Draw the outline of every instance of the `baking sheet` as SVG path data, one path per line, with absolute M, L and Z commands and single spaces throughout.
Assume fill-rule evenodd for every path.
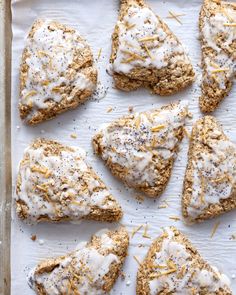
M 194 116 L 189 122 L 187 127 L 190 132 L 192 122 L 201 116 L 198 107 L 198 98 L 200 94 L 199 84 L 201 79 L 200 62 L 200 50 L 198 38 L 198 15 L 202 1 L 198 0 L 189 1 L 185 0 L 148 1 L 156 13 L 161 16 L 180 39 L 188 51 L 197 75 L 197 79 L 193 86 L 173 96 L 163 97 L 152 95 L 146 90 L 140 90 L 129 93 L 124 93 L 113 88 L 112 79 L 106 72 L 109 61 L 111 42 L 111 34 L 116 23 L 119 6 L 119 0 L 72 0 L 68 1 L 64 0 L 13 0 L 12 5 L 12 26 L 13 30 L 12 61 L 12 154 L 13 188 L 14 193 L 17 167 L 24 150 L 33 139 L 41 136 L 58 140 L 69 145 L 78 145 L 86 150 L 88 155 L 88 161 L 103 179 L 122 206 L 124 211 L 124 216 L 121 222 L 131 232 L 134 227 L 143 224 L 149 224 L 148 232 L 153 239 L 146 239 L 142 237 L 142 231 L 138 232 L 131 240 L 128 257 L 124 266 L 125 280 L 118 279 L 111 294 L 135 294 L 136 273 L 138 266 L 132 255 L 136 255 L 141 261 L 146 253 L 151 242 L 161 231 L 161 227 L 174 225 L 188 235 L 192 242 L 199 250 L 203 257 L 215 265 L 231 278 L 232 288 L 236 295 L 236 241 L 231 238 L 232 234 L 236 234 L 236 216 L 235 211 L 198 225 L 187 226 L 181 221 L 172 221 L 169 216 L 181 216 L 181 194 L 188 147 L 188 140 L 184 138 L 167 188 L 159 200 L 151 200 L 147 198 L 142 202 L 134 198 L 141 195 L 127 188 L 112 176 L 101 160 L 94 155 L 91 144 L 91 139 L 100 125 L 128 113 L 129 106 L 133 106 L 135 111 L 139 111 L 161 106 L 177 99 L 187 99 L 190 104 L 190 110 Z M 19 95 L 19 65 L 27 33 L 34 20 L 39 17 L 46 17 L 57 20 L 75 27 L 88 41 L 96 58 L 101 47 L 101 56 L 97 63 L 101 83 L 100 88 L 100 95 L 93 98 L 77 109 L 66 113 L 53 120 L 34 127 L 25 126 L 20 120 L 17 107 Z M 74 249 L 79 241 L 86 240 L 99 229 L 106 227 L 111 228 L 119 225 L 84 221 L 80 224 L 65 223 L 61 224 L 41 224 L 33 226 L 28 226 L 18 220 L 13 209 L 12 214 L 11 270 L 12 278 L 11 295 L 30 294 L 35 294 L 27 285 L 26 274 L 35 264 L 45 258 L 60 255 Z M 221 121 L 227 134 L 236 144 L 236 88 L 234 88 L 214 115 Z M 175 20 L 166 18 L 169 11 L 186 14 L 181 17 L 182 25 Z M 221 222 L 213 238 L 209 238 L 213 227 L 217 220 Z M 164 199 L 169 203 L 169 207 L 164 209 L 157 209 Z M 34 243 L 30 238 L 33 233 L 38 237 Z M 79 138 L 73 139 L 69 136 L 73 133 L 77 134 Z M 113 108 L 112 112 L 107 112 L 109 107 Z

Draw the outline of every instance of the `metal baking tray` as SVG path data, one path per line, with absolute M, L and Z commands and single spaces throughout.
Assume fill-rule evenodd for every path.
M 11 225 L 10 227 L 11 219 L 11 198 L 12 193 L 11 176 L 11 114 L 10 106 L 11 98 L 10 94 L 11 80 L 11 11 L 10 7 L 11 1 L 7 0 L 1 0 L 0 3 L 0 67 L 0 126 L 1 133 L 0 148 L 0 185 L 1 189 L 0 198 L 0 294 L 6 295 L 10 294 L 10 235 Z

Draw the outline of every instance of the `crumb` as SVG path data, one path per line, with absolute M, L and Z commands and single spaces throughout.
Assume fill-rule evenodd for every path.
M 135 198 L 137 200 L 141 202 L 145 201 L 144 200 L 144 196 L 140 195 L 136 195 Z
M 111 107 L 109 107 L 106 112 L 109 113 L 113 111 L 113 108 Z
M 76 139 L 77 137 L 78 136 L 74 133 L 70 135 L 71 138 Z
M 128 108 L 128 112 L 132 113 L 134 111 L 134 107 L 133 106 L 129 106 Z
M 37 237 L 35 234 L 33 235 L 31 235 L 31 239 L 32 241 L 36 241 Z
M 121 270 L 120 277 L 121 275 L 121 280 L 124 281 L 126 277 L 125 273 L 122 271 Z

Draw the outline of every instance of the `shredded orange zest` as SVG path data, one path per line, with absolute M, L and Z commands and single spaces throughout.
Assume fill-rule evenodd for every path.
M 133 24 L 126 24 L 126 29 L 129 30 L 135 27 L 137 25 Z
M 150 226 L 146 225 L 144 229 L 144 232 L 142 236 L 145 238 L 151 239 L 151 237 L 147 234 L 148 228 Z
M 229 69 L 227 68 L 223 69 L 225 68 L 219 68 L 211 71 L 213 72 L 211 73 L 217 73 L 229 71 Z
M 141 263 L 138 258 L 134 255 L 133 257 L 140 266 L 141 264 Z
M 33 96 L 37 94 L 37 91 L 33 90 L 31 91 L 25 95 L 24 99 L 26 99 L 31 96 Z
M 114 110 L 113 109 L 112 107 L 111 107 L 109 107 L 106 112 L 109 113 Z
M 151 54 L 147 46 L 145 44 L 144 47 L 149 57 L 153 60 L 154 58 Z
M 77 137 L 78 136 L 74 133 L 70 135 L 71 138 L 76 139 Z
M 164 126 L 166 125 L 158 125 L 151 128 L 152 133 L 153 132 L 156 132 L 166 127 Z
M 174 14 L 173 12 L 169 11 L 170 16 L 166 17 L 169 18 L 173 18 L 174 19 L 182 25 L 182 23 L 179 18 L 179 17 L 185 15 L 183 14 L 179 15 L 181 14 L 177 15 L 179 14 Z
M 176 216 L 170 216 L 169 219 L 171 219 L 175 221 L 177 221 L 181 220 L 180 217 Z
M 139 42 L 152 41 L 157 39 L 159 37 L 157 36 L 149 36 L 142 38 L 138 39 Z
M 138 226 L 138 227 L 133 229 L 131 236 L 133 238 L 136 233 L 144 226 L 142 225 Z
M 231 26 L 229 27 L 233 26 L 231 27 L 236 27 L 236 23 L 224 23 L 224 26 Z
M 220 221 L 219 221 L 217 222 L 216 222 L 212 230 L 211 234 L 211 238 L 213 238 L 214 234 L 215 236 L 216 231 L 220 224 Z
M 97 59 L 98 61 L 100 59 L 102 51 L 102 48 L 100 48 L 98 52 Z

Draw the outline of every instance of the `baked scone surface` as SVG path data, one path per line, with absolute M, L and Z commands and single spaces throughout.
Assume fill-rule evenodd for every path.
M 189 151 L 189 157 L 184 184 L 182 204 L 183 210 L 183 215 L 190 221 L 199 221 L 210 218 L 230 210 L 236 208 L 236 196 L 235 192 L 236 174 L 236 146 L 227 137 L 223 132 L 222 128 L 214 117 L 207 116 L 198 120 L 193 127 Z
M 104 127 L 96 134 L 93 140 L 94 148 L 97 154 L 103 159 L 114 174 L 131 187 L 138 189 L 153 197 L 158 196 L 164 189 L 170 176 L 174 160 L 178 149 L 178 145 L 181 141 L 183 137 L 183 127 L 185 124 L 185 120 L 188 115 L 187 103 L 183 101 L 178 103 L 172 104 L 161 108 L 139 113 L 135 113 L 119 119 Z
M 111 60 L 112 68 L 114 72 L 114 78 L 116 87 L 127 91 L 135 89 L 141 86 L 147 86 L 151 88 L 153 92 L 162 95 L 168 95 L 178 91 L 194 81 L 194 73 L 188 57 L 185 53 L 183 47 L 177 38 L 154 12 L 142 1 L 128 0 L 130 1 L 122 1 L 119 21 L 116 26 L 113 36 L 113 40 Z
M 236 5 L 218 0 L 205 0 L 201 10 L 199 23 L 202 48 L 203 79 L 202 84 L 202 95 L 200 98 L 200 107 L 202 111 L 207 112 L 214 111 L 224 97 L 228 94 L 232 87 L 233 81 L 235 75 L 236 59 L 236 32 L 235 28 L 236 12 Z
M 196 295 L 228 295 L 232 294 L 229 286 L 230 282 L 228 277 L 218 271 L 215 267 L 211 266 L 205 261 L 203 259 L 187 238 L 174 227 L 167 227 L 162 235 L 154 241 L 150 248 L 146 257 L 139 269 L 137 279 L 137 295 L 177 294 Z
M 123 228 L 115 231 L 102 230 L 93 235 L 90 242 L 81 242 L 73 252 L 65 256 L 46 260 L 38 264 L 29 274 L 29 283 L 38 295 L 60 295 L 65 294 L 96 295 L 108 294 L 115 282 L 118 276 L 126 256 L 129 243 L 129 239 L 127 231 Z
M 53 118 L 59 113 L 75 107 L 86 100 L 93 92 L 96 86 L 97 76 L 97 71 L 94 65 L 93 58 L 90 48 L 86 41 L 73 29 L 55 21 L 47 20 L 37 20 L 33 25 L 27 39 L 27 43 L 22 56 L 22 63 L 20 69 L 20 101 L 19 108 L 21 118 L 30 124 L 35 124 Z
M 122 215 L 122 211 L 119 205 L 111 195 L 103 182 L 88 165 L 85 161 L 85 151 L 79 148 L 65 146 L 57 142 L 44 139 L 37 139 L 25 150 L 24 157 L 20 164 L 17 182 L 16 210 L 20 218 L 24 219 L 30 222 L 49 221 L 78 220 L 82 218 L 94 219 L 104 221 L 114 221 L 120 219 Z

